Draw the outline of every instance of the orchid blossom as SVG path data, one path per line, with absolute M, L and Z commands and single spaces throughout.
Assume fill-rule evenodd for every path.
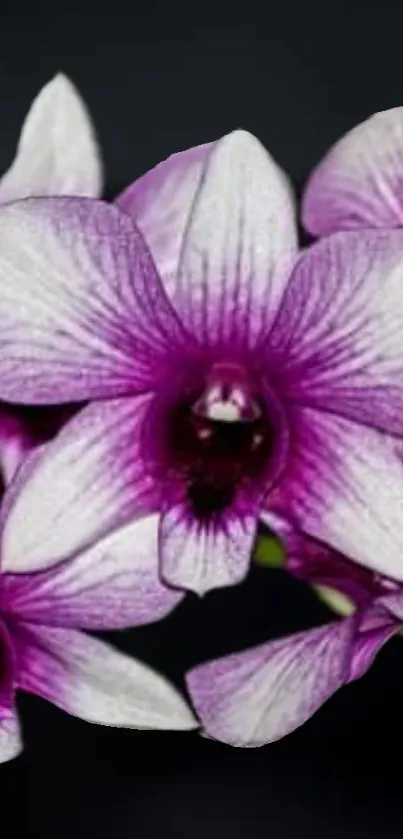
M 26 473 L 26 487 L 10 515 L 16 523 L 9 538 L 15 569 L 26 572 L 76 556 L 91 546 L 101 552 L 104 541 L 113 538 L 117 555 L 128 548 L 126 536 L 130 527 L 133 566 L 146 555 L 151 575 L 159 574 L 169 590 L 202 592 L 241 581 L 247 573 L 259 517 L 288 522 L 354 560 L 386 576 L 403 579 L 401 523 L 403 504 L 402 434 L 403 312 L 402 284 L 403 232 L 368 231 L 336 234 L 298 255 L 294 207 L 287 180 L 258 141 L 246 132 L 236 131 L 216 142 L 172 156 L 125 191 L 114 206 L 84 198 L 34 198 L 4 206 L 0 212 L 0 397 L 11 402 L 41 405 L 86 400 L 90 402 L 50 443 L 41 461 Z M 42 548 L 49 536 L 37 508 L 45 499 L 52 522 L 53 551 Z
M 292 196 L 285 176 L 252 135 L 238 130 L 216 142 L 174 155 L 126 189 L 113 207 L 89 199 L 52 197 L 15 202 L 0 211 L 0 399 L 40 406 L 90 401 L 46 447 L 31 453 L 33 434 L 8 414 L 3 422 L 1 463 L 8 482 L 23 457 L 27 457 L 6 494 L 1 519 L 1 605 L 0 760 L 17 754 L 21 743 L 13 698 L 15 688 L 30 690 L 87 719 L 114 725 L 191 728 L 197 724 L 183 700 L 156 674 L 75 629 L 118 628 L 159 619 L 177 605 L 187 588 L 199 593 L 241 581 L 247 572 L 259 517 L 286 538 L 286 569 L 309 583 L 343 615 L 337 622 L 200 665 L 187 675 L 188 688 L 205 734 L 234 745 L 258 746 L 283 736 L 307 720 L 338 688 L 364 674 L 382 645 L 403 627 L 403 588 L 389 577 L 403 580 L 401 524 L 402 498 L 403 232 L 364 229 L 401 227 L 399 166 L 403 120 L 400 109 L 375 117 L 344 140 L 314 174 L 304 199 L 304 223 L 315 234 L 339 232 L 299 255 Z M 98 150 L 86 110 L 71 84 L 60 75 L 40 93 L 25 122 L 15 163 L 0 182 L 0 203 L 41 195 L 99 196 L 102 177 Z
M 36 694 L 74 715 L 91 722 L 120 727 L 188 729 L 196 728 L 197 724 L 181 695 L 163 678 L 144 665 L 80 630 L 120 628 L 147 622 L 148 604 L 153 603 L 153 614 L 159 611 L 161 616 L 173 605 L 178 596 L 161 586 L 158 579 L 152 580 L 146 568 L 141 569 L 141 550 L 137 552 L 137 565 L 133 565 L 130 549 L 125 561 L 121 551 L 119 557 L 114 556 L 113 536 L 105 545 L 102 557 L 90 548 L 77 559 L 31 575 L 14 573 L 13 559 L 0 536 L 0 763 L 17 756 L 22 748 L 21 732 L 15 704 L 16 691 L 21 690 Z M 18 499 L 26 461 L 18 470 L 3 498 L 1 531 L 6 527 L 9 513 Z M 6 452 L 6 475 L 11 478 L 10 439 Z M 40 460 L 43 450 L 38 447 L 32 457 Z M 44 504 L 41 512 L 46 528 L 47 510 Z M 52 550 L 52 538 L 49 530 L 48 550 Z
M 308 182 L 303 201 L 303 222 L 307 230 L 316 236 L 327 234 L 342 230 L 356 230 L 372 228 L 398 228 L 403 226 L 403 107 L 398 107 L 374 115 L 350 131 L 334 145 L 313 172 Z
M 382 578 L 351 563 L 343 557 L 310 539 L 293 534 L 286 546 L 285 569 L 314 587 L 342 618 L 326 625 L 273 641 L 196 666 L 187 676 L 188 687 L 205 735 L 234 746 L 252 747 L 261 746 L 287 735 L 308 720 L 339 688 L 363 676 L 384 644 L 403 629 L 403 587 L 392 580 Z

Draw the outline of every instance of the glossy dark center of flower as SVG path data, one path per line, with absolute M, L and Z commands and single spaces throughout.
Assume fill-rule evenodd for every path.
M 264 405 L 258 394 L 248 384 L 230 365 L 216 365 L 202 393 L 177 407 L 171 416 L 169 448 L 174 461 L 174 467 L 186 484 L 187 496 L 195 514 L 200 518 L 211 518 L 231 505 L 239 488 L 249 482 L 257 482 L 264 472 L 273 447 L 273 430 Z

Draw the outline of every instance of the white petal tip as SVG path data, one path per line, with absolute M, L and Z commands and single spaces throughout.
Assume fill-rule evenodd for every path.
M 49 87 L 50 85 L 57 86 L 55 85 L 65 86 L 69 89 L 77 90 L 75 86 L 71 79 L 66 74 L 60 71 L 54 75 L 48 82 L 44 87 Z
M 31 196 L 54 195 L 86 195 L 97 198 L 102 192 L 103 174 L 100 154 L 91 118 L 85 103 L 72 81 L 63 73 L 58 73 L 43 86 L 34 99 L 25 119 L 17 148 L 17 154 L 11 166 L 0 181 L 0 204 Z
M 267 153 L 260 141 L 260 140 L 247 130 L 241 128 L 237 128 L 226 135 L 219 141 L 220 145 L 224 145 L 236 148 L 240 150 L 250 149 L 250 150 L 258 148 L 263 149 L 267 155 Z
M 180 717 L 178 715 L 177 721 L 172 723 L 172 730 L 183 731 L 194 731 L 200 728 L 200 724 L 189 707 L 187 707 L 184 702 L 183 708 L 182 706 Z

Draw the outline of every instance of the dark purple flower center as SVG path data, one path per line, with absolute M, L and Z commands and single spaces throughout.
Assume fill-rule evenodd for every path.
M 185 484 L 188 501 L 199 519 L 208 518 L 220 513 L 232 504 L 240 487 L 248 483 L 259 484 L 264 475 L 274 447 L 275 431 L 264 401 L 248 381 L 238 366 L 226 364 L 216 364 L 201 391 L 191 393 L 171 410 L 168 422 L 168 441 L 169 465 Z

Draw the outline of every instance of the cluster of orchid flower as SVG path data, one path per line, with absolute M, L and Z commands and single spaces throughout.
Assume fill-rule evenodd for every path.
M 302 223 L 318 241 L 299 252 L 294 200 L 286 178 L 256 138 L 239 129 L 215 142 L 173 155 L 126 189 L 112 204 L 101 200 L 102 166 L 91 123 L 80 97 L 65 76 L 58 76 L 40 92 L 25 121 L 14 163 L 0 181 L 0 456 L 2 479 L 0 534 L 0 763 L 19 754 L 22 737 L 14 699 L 18 689 L 38 694 L 72 714 L 100 724 L 142 728 L 198 729 L 209 737 L 237 746 L 258 746 L 278 739 L 306 721 L 337 689 L 365 673 L 383 643 L 402 629 L 403 605 L 403 108 L 375 115 L 340 141 L 311 176 L 302 203 Z M 187 698 L 157 672 L 90 635 L 91 630 L 123 629 L 163 619 L 190 590 L 199 594 L 242 582 L 248 572 L 259 520 L 281 541 L 284 569 L 326 594 L 338 614 L 329 624 L 198 665 L 186 675 Z

